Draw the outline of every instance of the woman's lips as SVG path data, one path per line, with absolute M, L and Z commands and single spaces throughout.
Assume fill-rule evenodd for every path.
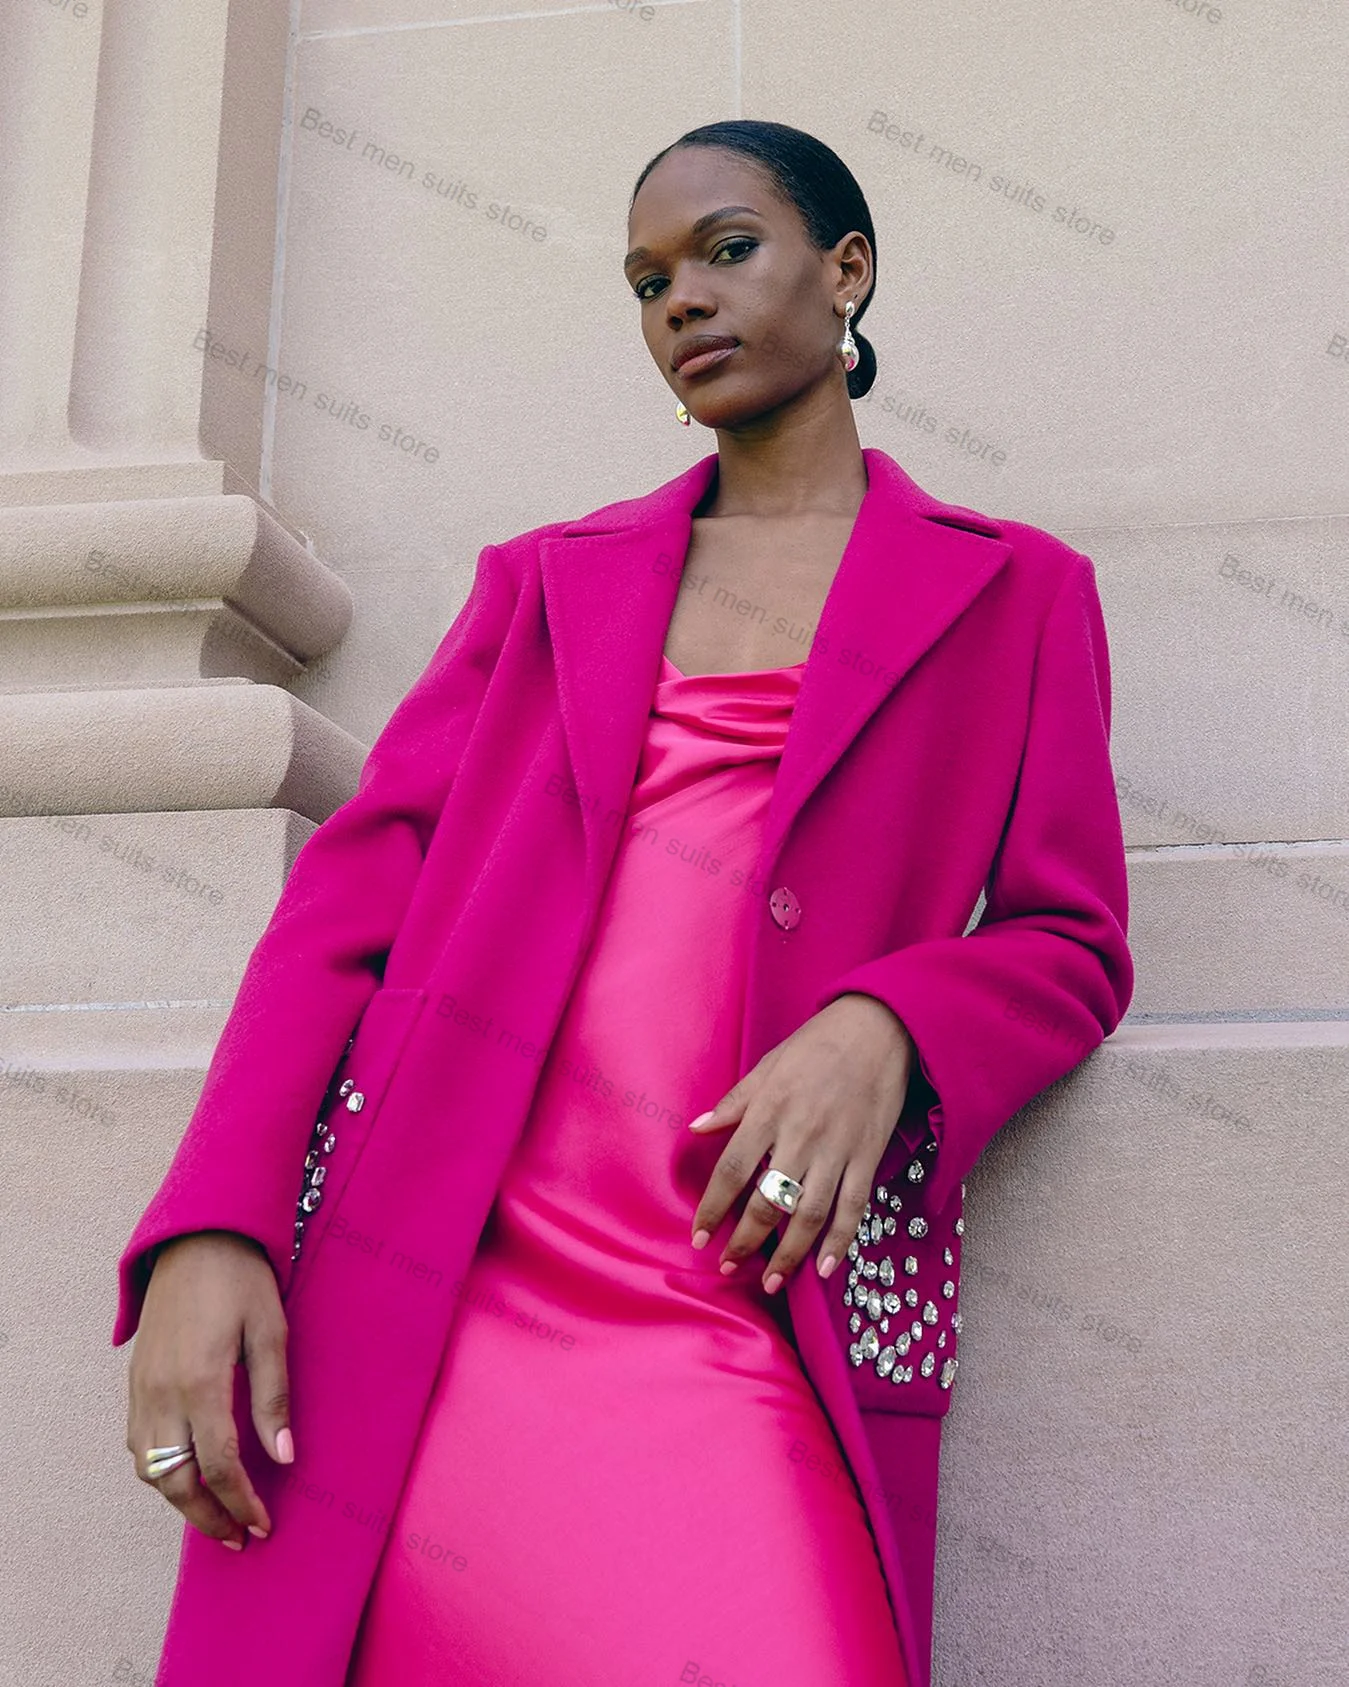
M 738 344 L 713 349 L 689 359 L 678 366 L 677 373 L 682 377 L 698 374 L 721 363 L 738 349 Z

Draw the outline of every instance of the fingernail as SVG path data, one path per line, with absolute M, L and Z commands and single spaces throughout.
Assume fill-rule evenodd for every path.
M 773 1273 L 765 1280 L 764 1287 L 766 1292 L 770 1294 L 774 1293 L 780 1286 L 784 1280 L 783 1275 L 779 1273 Z
M 690 1121 L 689 1128 L 694 1129 L 698 1128 L 714 1117 L 715 1108 L 702 1114 Z
M 232 1538 L 222 1538 L 222 1544 L 232 1550 L 239 1551 L 243 1551 L 243 1542 Z
M 268 1531 L 260 1526 L 256 1525 L 248 1525 L 249 1533 L 259 1539 L 264 1540 L 268 1538 Z
M 727 1260 L 722 1262 L 720 1269 L 722 1275 L 725 1276 L 734 1272 L 737 1268 L 739 1262 L 735 1260 Z
M 833 1271 L 838 1263 L 837 1257 L 830 1254 L 822 1257 L 818 1263 L 818 1273 L 821 1278 L 827 1278 Z
M 277 1456 L 279 1461 L 285 1463 L 292 1463 L 294 1459 L 293 1437 L 289 1428 L 284 1427 L 277 1432 L 276 1439 Z
M 696 1249 L 701 1249 L 705 1247 L 710 1239 L 710 1232 L 704 1228 L 700 1228 L 694 1234 L 692 1238 L 692 1246 Z

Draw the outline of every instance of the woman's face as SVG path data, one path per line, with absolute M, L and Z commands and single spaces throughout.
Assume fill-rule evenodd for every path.
M 725 148 L 679 147 L 652 169 L 635 198 L 629 217 L 630 252 L 623 270 L 639 302 L 644 339 L 665 380 L 700 424 L 729 428 L 761 416 L 804 394 L 834 382 L 846 402 L 846 372 L 837 351 L 846 300 L 861 304 L 871 284 L 871 253 L 864 234 L 851 232 L 832 249 L 820 252 L 810 242 L 797 209 L 756 164 Z M 691 347 L 705 346 L 712 355 L 677 366 Z

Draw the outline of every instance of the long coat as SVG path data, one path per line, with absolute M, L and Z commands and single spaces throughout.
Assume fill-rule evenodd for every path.
M 273 1518 L 273 1536 L 233 1555 L 186 1524 L 158 1687 L 341 1687 L 364 1602 L 398 1501 L 464 1279 L 589 942 L 633 785 L 696 507 L 718 470 L 714 453 L 650 493 L 483 548 L 467 601 L 369 752 L 356 793 L 308 838 L 249 960 L 185 1135 L 121 1256 L 114 1346 L 134 1335 L 155 1244 L 175 1234 L 218 1227 L 263 1244 L 285 1302 L 296 1463 L 275 1466 L 252 1431 L 242 1364 L 234 1372 L 242 1456 Z M 839 994 L 864 991 L 887 1003 L 912 1034 L 919 1060 L 846 1266 L 821 1281 L 811 1253 L 783 1288 L 801 1358 L 837 1439 L 791 1452 L 822 1479 L 859 1482 L 913 1687 L 929 1684 L 938 1448 L 957 1368 L 963 1180 L 996 1130 L 1113 1032 L 1133 993 L 1123 841 L 1109 751 L 1110 683 L 1106 634 L 1091 560 L 1044 531 L 935 500 L 881 450 L 864 450 L 868 486 L 810 646 L 765 820 L 748 963 L 741 1074 Z M 741 1202 L 710 1244 L 723 1246 Z

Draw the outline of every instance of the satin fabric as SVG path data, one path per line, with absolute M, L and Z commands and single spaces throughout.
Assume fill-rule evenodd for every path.
M 599 920 L 469 1272 L 455 1287 L 458 1311 L 353 1651 L 347 1687 L 588 1686 L 691 1682 L 726 1687 L 908 1687 L 874 1542 L 849 1467 L 798 1357 L 783 1293 L 765 1296 L 763 1253 L 723 1279 L 716 1263 L 748 1197 L 743 1193 L 704 1251 L 691 1247 L 692 1216 L 731 1131 L 700 1137 L 686 1127 L 735 1083 L 745 991 L 745 932 L 757 909 L 760 829 L 804 666 L 686 677 L 663 656 L 641 760 Z

